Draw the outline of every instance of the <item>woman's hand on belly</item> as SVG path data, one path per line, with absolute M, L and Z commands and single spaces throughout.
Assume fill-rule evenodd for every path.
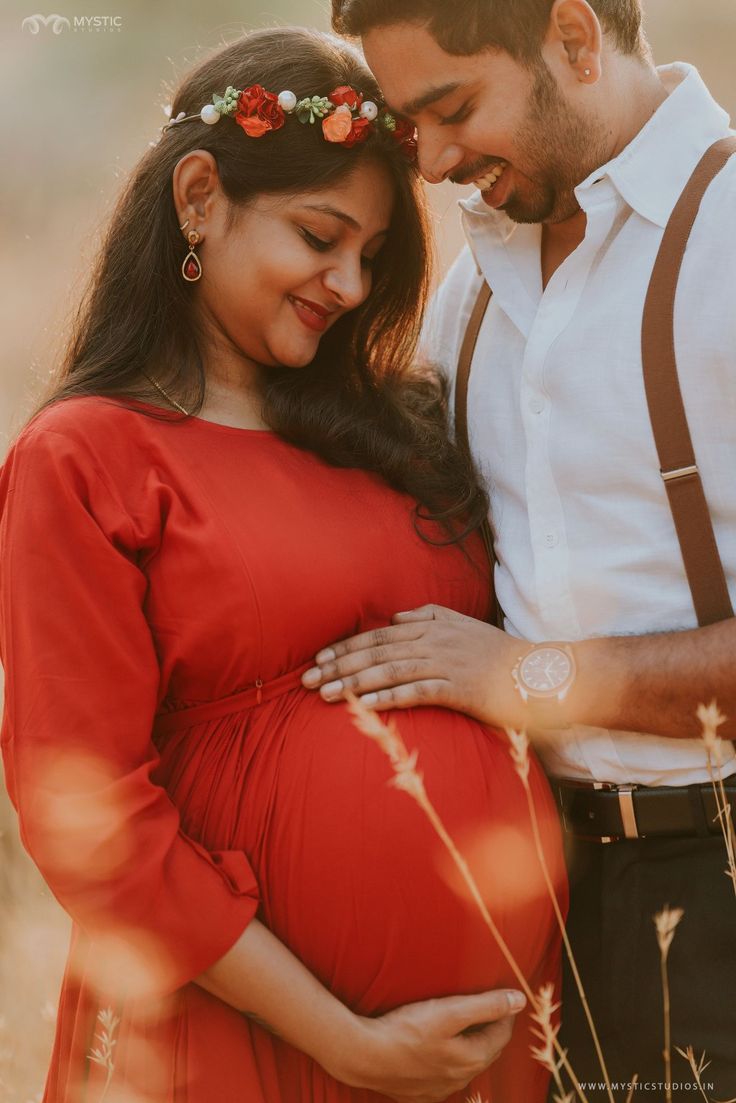
M 371 1089 L 403 1103 L 438 1103 L 465 1086 L 497 1058 L 511 1037 L 514 1015 L 526 1005 L 522 993 L 500 990 L 482 994 L 429 1000 L 404 1006 L 376 1018 L 360 1017 L 327 990 L 271 931 L 255 918 L 228 952 L 196 980 L 201 987 L 313 1058 L 334 1078 L 350 1086 Z
M 426 1001 L 404 1006 L 375 1019 L 358 1019 L 357 1036 L 346 1050 L 345 1059 L 328 1069 L 335 1078 L 352 1087 L 373 1090 L 402 1103 L 439 1103 L 455 1092 L 463 1090 L 499 1056 L 511 1037 L 515 1015 L 525 1006 L 525 999 L 520 993 L 501 990 L 477 995 L 452 997 Z

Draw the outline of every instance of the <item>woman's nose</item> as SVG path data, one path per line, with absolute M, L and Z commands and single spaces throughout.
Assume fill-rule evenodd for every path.
M 335 297 L 340 307 L 350 310 L 360 305 L 366 297 L 369 289 L 366 285 L 365 271 L 359 258 L 355 260 L 347 260 L 343 263 L 330 268 L 324 278 L 325 286 Z

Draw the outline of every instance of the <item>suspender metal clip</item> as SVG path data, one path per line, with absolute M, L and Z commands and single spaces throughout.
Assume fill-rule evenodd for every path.
M 661 474 L 665 483 L 675 480 L 699 474 L 697 465 L 692 465 L 687 467 L 671 470 L 673 471 L 662 471 Z

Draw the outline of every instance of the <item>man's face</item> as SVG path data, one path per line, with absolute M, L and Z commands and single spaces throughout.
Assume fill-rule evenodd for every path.
M 425 27 L 407 23 L 371 29 L 362 40 L 366 59 L 377 78 L 388 104 L 397 112 L 409 116 L 418 126 L 420 168 L 427 181 L 435 184 L 447 178 L 458 184 L 477 183 L 488 206 L 503 210 L 516 222 L 559 222 L 575 214 L 579 208 L 572 189 L 607 159 L 603 124 L 570 102 L 543 60 L 535 68 L 521 64 L 504 51 L 490 49 L 471 56 L 454 56 L 444 51 Z M 577 78 L 562 69 L 572 88 Z

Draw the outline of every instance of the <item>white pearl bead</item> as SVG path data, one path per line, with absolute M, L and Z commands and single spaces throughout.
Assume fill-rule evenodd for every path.
M 201 109 L 200 116 L 203 122 L 208 125 L 212 125 L 220 121 L 220 113 L 214 104 L 207 104 Z
M 297 97 L 292 91 L 283 91 L 278 96 L 278 103 L 279 105 L 285 113 L 290 113 L 295 109 L 297 102 Z
M 346 104 L 341 104 L 335 108 L 334 114 L 343 114 L 352 115 L 351 108 Z
M 376 119 L 378 114 L 378 106 L 372 101 L 367 100 L 362 105 L 360 109 L 360 115 L 367 120 L 372 121 Z

